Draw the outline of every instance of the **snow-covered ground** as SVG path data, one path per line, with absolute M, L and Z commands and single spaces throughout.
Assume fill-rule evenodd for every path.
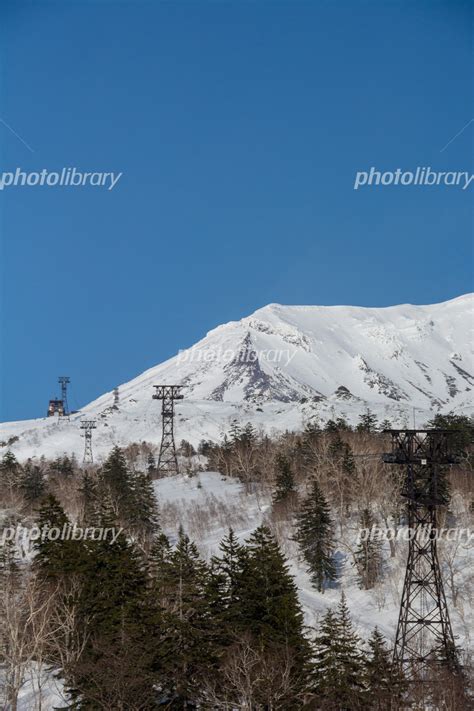
M 272 526 L 289 561 L 291 573 L 295 578 L 308 626 L 313 628 L 328 606 L 338 604 L 343 589 L 353 618 L 361 637 L 367 638 L 375 625 L 392 643 L 396 628 L 405 568 L 407 544 L 402 541 L 397 542 L 396 558 L 390 558 L 388 543 L 385 551 L 385 572 L 383 581 L 371 590 L 360 590 L 347 546 L 356 546 L 357 522 L 339 534 L 339 542 L 335 554 L 340 566 L 340 576 L 336 584 L 321 594 L 312 587 L 303 562 L 299 560 L 297 545 L 291 538 L 293 533 L 291 526 L 271 523 L 271 496 L 260 493 L 246 493 L 239 481 L 214 472 L 204 472 L 193 477 L 177 476 L 155 481 L 155 490 L 160 507 L 163 528 L 171 540 L 175 540 L 180 523 L 189 536 L 195 540 L 202 555 L 207 558 L 218 551 L 219 543 L 231 526 L 239 539 L 245 540 L 257 526 L 266 520 Z M 455 584 L 462 590 L 455 608 L 448 585 L 445 590 L 451 615 L 453 630 L 459 645 L 465 649 L 471 649 L 474 630 L 474 583 L 474 536 L 470 543 L 466 542 L 455 550 Z M 453 547 L 447 543 L 441 543 L 441 553 L 454 554 Z M 460 516 L 462 506 L 458 501 Z M 442 551 L 446 545 L 450 550 Z
M 196 542 L 202 556 L 209 560 L 211 555 L 218 552 L 219 543 L 231 527 L 242 542 L 263 522 L 270 523 L 288 560 L 291 572 L 295 579 L 309 632 L 316 627 L 321 616 L 329 606 L 336 606 L 344 589 L 353 620 L 361 638 L 366 639 L 376 625 L 392 643 L 396 627 L 406 559 L 406 543 L 397 542 L 396 558 L 390 558 L 388 546 L 385 550 L 385 572 L 383 580 L 372 590 L 362 590 L 358 587 L 355 571 L 351 561 L 350 548 L 355 547 L 357 522 L 339 532 L 335 554 L 341 570 L 338 581 L 323 593 L 318 593 L 311 585 L 303 562 L 299 560 L 297 546 L 292 539 L 292 528 L 288 523 L 272 516 L 271 496 L 256 488 L 249 492 L 237 479 L 224 476 L 217 472 L 202 472 L 194 476 L 174 476 L 154 481 L 154 487 L 160 510 L 161 525 L 173 544 L 176 540 L 179 526 Z M 474 625 L 474 539 L 457 547 L 447 543 L 441 545 L 441 558 L 454 560 L 452 567 L 455 582 L 459 590 L 457 605 L 453 604 L 450 587 L 445 581 L 445 590 L 457 643 L 465 650 L 471 650 Z M 49 711 L 66 706 L 60 682 L 52 674 L 34 667 L 28 673 L 21 691 L 18 711 Z M 461 524 L 466 503 L 454 493 L 451 508 Z M 444 564 L 444 578 L 448 580 L 448 569 Z
M 416 426 L 422 426 L 436 411 L 473 414 L 474 359 L 473 346 L 474 296 L 470 294 L 444 303 L 427 306 L 402 305 L 385 308 L 294 306 L 268 305 L 246 318 L 217 327 L 196 345 L 120 386 L 118 409 L 114 407 L 113 392 L 106 393 L 69 418 L 43 418 L 0 425 L 0 453 L 10 447 L 19 459 L 43 455 L 48 457 L 74 453 L 80 460 L 84 449 L 80 426 L 81 419 L 97 419 L 93 442 L 96 459 L 106 456 L 112 446 L 144 441 L 157 444 L 161 436 L 160 402 L 152 399 L 154 384 L 183 384 L 184 399 L 176 404 L 176 437 L 196 444 L 202 439 L 218 439 L 229 428 L 231 420 L 248 421 L 268 432 L 300 429 L 305 421 L 317 417 L 322 421 L 342 415 L 354 424 L 365 408 L 370 407 L 380 420 L 388 418 L 394 426 L 411 426 L 415 415 Z

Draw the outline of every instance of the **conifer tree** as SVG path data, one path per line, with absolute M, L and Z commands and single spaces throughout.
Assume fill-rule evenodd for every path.
M 133 522 L 136 514 L 135 503 L 135 495 L 136 491 L 133 478 L 126 461 L 123 451 L 118 447 L 114 447 L 99 473 L 100 491 L 101 498 L 109 493 L 111 502 L 117 518 L 121 524 L 133 529 Z
M 368 693 L 367 704 L 368 708 L 379 711 L 383 711 L 392 707 L 394 702 L 399 697 L 402 690 L 402 679 L 399 673 L 393 665 L 391 652 L 387 647 L 385 639 L 376 626 L 368 641 L 369 653 L 365 661 L 365 676 Z
M 355 563 L 358 572 L 360 588 L 369 589 L 373 588 L 382 575 L 383 562 L 382 547 L 381 541 L 373 527 L 376 523 L 374 516 L 369 508 L 364 508 L 361 514 L 360 521 L 361 540 L 354 555 Z
M 340 435 L 338 430 L 336 429 L 332 434 L 330 443 L 328 449 L 328 453 L 331 458 L 335 460 L 339 460 L 344 450 L 344 443 Z
M 220 607 L 220 622 L 226 629 L 227 637 L 231 636 L 242 630 L 243 615 L 242 602 L 242 588 L 245 583 L 244 579 L 247 569 L 247 550 L 245 546 L 239 543 L 231 527 L 227 536 L 222 539 L 219 547 L 220 555 L 212 558 L 212 573 L 215 580 L 214 585 L 219 591 Z
M 163 614 L 163 630 L 160 656 L 166 687 L 177 708 L 187 708 L 199 694 L 200 689 L 206 676 L 216 663 L 215 632 L 207 595 L 209 576 L 208 566 L 200 558 L 196 547 L 180 527 L 177 545 L 170 553 L 164 547 L 161 571 L 157 568 L 157 578 L 163 573 L 166 583 L 162 598 Z
M 36 554 L 34 564 L 43 580 L 60 581 L 67 575 L 82 572 L 85 558 L 85 550 L 83 542 L 70 539 L 68 533 L 70 521 L 56 497 L 50 494 L 45 499 L 40 508 L 37 524 L 40 534 L 35 543 Z
M 73 699 L 84 711 L 95 711 L 99 708 L 151 708 L 155 693 L 153 689 L 157 674 L 156 667 L 156 650 L 158 646 L 159 629 L 157 625 L 156 608 L 149 593 L 145 562 L 141 553 L 121 532 L 115 541 L 103 540 L 88 543 L 88 565 L 80 598 L 78 626 L 88 630 L 85 647 L 67 683 L 67 688 Z M 110 516 L 102 512 L 104 522 Z
M 276 463 L 277 471 L 275 492 L 273 498 L 274 503 L 279 503 L 293 497 L 295 493 L 295 484 L 293 472 L 288 458 L 281 454 L 277 458 Z
M 316 685 L 315 690 L 328 706 L 343 710 L 365 709 L 366 693 L 363 661 L 359 645 L 359 639 L 353 628 L 344 593 L 336 612 L 328 611 L 322 621 L 315 645 L 315 660 L 314 664 Z
M 147 474 L 139 472 L 133 475 L 133 495 L 131 498 L 130 506 L 131 528 L 142 539 L 148 539 L 157 534 L 159 527 L 159 519 L 157 503 L 154 491 L 153 485 Z
M 254 637 L 258 638 L 263 646 L 279 645 L 292 651 L 295 663 L 300 664 L 300 672 L 304 669 L 308 659 L 309 647 L 304 635 L 303 616 L 297 593 L 297 588 L 289 572 L 287 563 L 268 526 L 262 525 L 254 531 L 247 543 L 247 558 L 241 591 L 243 625 Z
M 81 496 L 82 507 L 81 520 L 85 525 L 92 525 L 96 522 L 98 510 L 98 505 L 99 495 L 96 477 L 86 470 L 83 474 L 81 484 L 78 489 Z
M 43 471 L 38 465 L 27 463 L 24 468 L 21 484 L 21 489 L 26 500 L 32 503 L 38 501 L 45 494 L 46 488 L 46 484 Z
M 313 478 L 308 496 L 304 500 L 300 511 L 297 516 L 295 540 L 299 543 L 300 549 L 310 574 L 312 584 L 322 593 L 327 583 L 336 580 L 336 569 L 333 558 L 333 524 L 328 503 L 322 493 L 317 480 Z
M 338 427 L 336 421 L 331 418 L 327 420 L 327 421 L 324 428 L 325 432 L 332 433 L 337 433 L 338 431 Z
M 359 421 L 356 429 L 359 432 L 371 433 L 377 430 L 378 424 L 377 418 L 375 414 L 368 408 L 367 408 L 366 412 L 361 414 L 359 417 Z
M 0 465 L 0 483 L 5 484 L 12 488 L 16 488 L 20 486 L 21 482 L 21 468 L 14 454 L 9 449 L 3 456 Z

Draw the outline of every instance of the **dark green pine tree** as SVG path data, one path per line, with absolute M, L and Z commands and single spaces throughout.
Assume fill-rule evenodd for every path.
M 313 478 L 308 496 L 304 499 L 301 509 L 297 515 L 295 540 L 299 543 L 301 553 L 307 565 L 307 569 L 310 574 L 312 584 L 318 591 L 323 592 L 327 583 L 335 580 L 337 576 L 333 557 L 334 537 L 334 529 L 329 506 L 315 478 Z
M 74 471 L 73 463 L 67 455 L 63 457 L 59 457 L 52 463 L 51 468 L 52 471 L 57 474 L 64 477 L 69 477 L 73 475 Z
M 325 432 L 333 434 L 338 432 L 338 427 L 336 421 L 333 419 L 329 419 L 326 423 L 324 428 Z
M 274 648 L 288 651 L 292 677 L 300 679 L 302 684 L 306 672 L 309 658 L 309 645 L 304 634 L 303 615 L 298 598 L 297 588 L 289 571 L 287 563 L 275 539 L 267 526 L 261 525 L 250 537 L 247 544 L 248 557 L 246 562 L 240 594 L 244 627 L 259 643 L 262 649 Z
M 352 711 L 366 708 L 365 670 L 358 637 L 354 631 L 344 595 L 343 593 L 336 613 L 328 612 L 322 622 L 315 644 L 315 658 L 314 665 L 316 685 L 315 691 L 328 707 L 346 711 Z
M 167 537 L 163 532 L 159 532 L 154 539 L 148 554 L 148 568 L 154 589 L 159 592 L 159 598 L 164 597 L 165 591 L 164 583 L 166 578 L 165 574 L 170 563 L 171 546 Z
M 119 447 L 114 447 L 99 473 L 100 488 L 109 492 L 112 501 L 113 507 L 121 524 L 130 525 L 133 521 L 135 513 L 134 509 L 135 495 L 134 483 L 123 452 Z
M 229 639 L 235 636 L 242 630 L 244 617 L 242 607 L 242 598 L 241 594 L 242 588 L 245 583 L 244 579 L 247 569 L 247 550 L 245 546 L 239 543 L 231 527 L 227 536 L 222 539 L 219 548 L 220 554 L 212 558 L 212 573 L 214 580 L 214 588 L 218 590 L 220 607 L 218 611 L 219 621 L 225 629 L 226 635 Z
M 37 524 L 40 534 L 35 543 L 36 555 L 34 559 L 34 565 L 42 579 L 52 581 L 62 581 L 67 575 L 80 574 L 85 570 L 87 553 L 83 542 L 70 539 L 69 534 L 71 523 L 56 497 L 50 494 L 46 497 L 39 510 Z
M 131 502 L 132 523 L 131 528 L 138 536 L 142 540 L 151 540 L 153 536 L 156 536 L 159 530 L 159 516 L 157 503 L 152 482 L 146 473 L 139 472 L 133 475 L 132 483 L 133 489 L 133 499 Z
M 354 555 L 354 563 L 357 569 L 359 581 L 359 586 L 363 589 L 372 589 L 382 576 L 383 568 L 383 559 L 382 544 L 376 530 L 372 530 L 376 523 L 374 516 L 369 508 L 364 508 L 361 514 L 359 524 L 362 535 L 361 540 Z
M 29 462 L 23 467 L 23 474 L 20 487 L 24 496 L 27 501 L 32 503 L 36 502 L 44 496 L 46 489 L 46 484 L 43 470 L 37 465 L 32 464 Z
M 369 652 L 365 660 L 365 677 L 368 694 L 367 699 L 367 708 L 379 711 L 385 711 L 385 709 L 397 708 L 397 703 L 403 690 L 402 677 L 393 664 L 391 651 L 387 647 L 384 637 L 376 627 L 373 631 L 368 641 Z
M 162 575 L 165 582 L 161 600 L 163 625 L 160 657 L 166 691 L 169 697 L 173 699 L 171 708 L 191 708 L 198 698 L 205 679 L 212 671 L 217 662 L 215 637 L 216 633 L 211 615 L 208 596 L 209 568 L 200 558 L 196 547 L 180 527 L 177 545 L 174 550 L 164 556 L 161 571 L 157 564 L 157 579 Z
M 338 624 L 336 612 L 329 607 L 320 622 L 316 638 L 314 643 L 313 674 L 315 681 L 315 691 L 320 699 L 330 703 L 332 691 L 336 689 L 339 682 L 338 650 L 337 646 Z
M 81 512 L 80 517 L 81 523 L 87 526 L 95 525 L 98 514 L 99 496 L 97 480 L 95 476 L 86 470 L 82 477 L 82 481 L 78 489 L 81 497 Z
M 366 412 L 361 414 L 359 417 L 359 421 L 356 428 L 358 432 L 363 433 L 371 433 L 377 430 L 378 424 L 377 418 L 375 414 L 368 408 L 367 408 Z
M 291 465 L 287 457 L 281 454 L 279 454 L 276 461 L 276 468 L 277 472 L 276 477 L 276 483 L 275 492 L 273 498 L 274 503 L 279 503 L 294 498 L 295 490 L 295 481 Z
M 343 454 L 344 448 L 344 442 L 341 437 L 337 428 L 332 434 L 330 443 L 328 449 L 328 454 L 330 458 L 336 460 L 340 460 Z
M 9 449 L 3 456 L 0 465 L 0 482 L 2 485 L 6 485 L 11 488 L 18 488 L 21 484 L 22 470 L 14 454 Z
M 150 709 L 155 707 L 156 699 L 154 685 L 160 682 L 156 666 L 156 651 L 159 647 L 160 630 L 158 608 L 150 593 L 145 560 L 134 544 L 121 532 L 113 543 L 109 540 L 88 542 L 88 566 L 80 598 L 77 615 L 78 630 L 87 630 L 85 647 L 70 674 L 66 686 L 73 700 L 82 711 L 95 711 L 100 708 L 117 709 Z M 109 522 L 113 512 L 102 510 L 103 523 Z

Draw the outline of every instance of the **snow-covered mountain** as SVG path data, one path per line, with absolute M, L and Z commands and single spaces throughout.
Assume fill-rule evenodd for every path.
M 160 438 L 160 403 L 152 398 L 154 384 L 182 384 L 184 397 L 176 406 L 176 436 L 193 442 L 219 437 L 235 417 L 268 430 L 299 429 L 307 419 L 317 416 L 323 421 L 342 414 L 353 422 L 369 406 L 381 419 L 388 418 L 396 425 L 407 426 L 415 418 L 418 426 L 436 411 L 473 413 L 474 361 L 473 345 L 474 295 L 470 294 L 439 304 L 425 306 L 403 305 L 384 308 L 297 306 L 267 305 L 248 317 L 216 327 L 194 346 L 121 386 L 119 407 L 113 407 L 113 394 L 109 392 L 98 398 L 69 419 L 48 418 L 0 425 L 0 440 L 5 443 L 16 436 L 12 449 L 21 457 L 43 454 L 50 455 L 74 451 L 80 457 L 83 447 L 79 427 L 80 418 L 97 418 L 98 427 L 94 434 L 94 449 L 97 454 L 105 454 L 112 445 L 144 440 L 157 443 Z

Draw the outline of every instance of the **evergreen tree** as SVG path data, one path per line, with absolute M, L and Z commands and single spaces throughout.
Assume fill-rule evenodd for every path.
M 101 497 L 104 496 L 106 491 L 109 493 L 113 507 L 121 524 L 132 527 L 135 514 L 135 488 L 133 478 L 129 469 L 123 451 L 118 447 L 114 447 L 99 473 L 99 479 L 101 491 Z
M 85 711 L 95 711 L 99 708 L 122 709 L 133 708 L 148 709 L 154 708 L 154 685 L 157 681 L 156 649 L 159 645 L 159 631 L 157 607 L 150 594 L 144 558 L 136 547 L 121 532 L 114 542 L 102 540 L 88 543 L 88 564 L 80 597 L 77 618 L 78 629 L 87 629 L 85 646 L 67 681 L 67 689 L 78 706 Z
M 277 470 L 276 483 L 276 487 L 273 499 L 274 503 L 279 503 L 286 500 L 295 494 L 295 484 L 293 472 L 288 458 L 281 454 L 279 454 L 276 463 Z
M 73 463 L 67 455 L 63 457 L 59 457 L 52 463 L 51 468 L 53 472 L 65 477 L 69 477 L 73 475 L 74 471 Z
M 204 680 L 216 664 L 216 647 L 215 638 L 216 632 L 211 616 L 208 596 L 209 568 L 200 558 L 196 547 L 180 527 L 177 545 L 170 553 L 165 546 L 161 548 L 162 558 L 161 563 L 155 557 L 157 579 L 163 578 L 164 584 L 162 592 L 163 622 L 162 642 L 160 648 L 160 658 L 167 692 L 173 699 L 173 708 L 188 708 L 198 697 Z
M 326 423 L 324 428 L 325 432 L 327 432 L 333 434 L 338 432 L 338 427 L 336 421 L 333 419 L 328 419 Z
M 300 511 L 297 516 L 296 531 L 295 539 L 299 544 L 302 555 L 307 564 L 307 569 L 310 574 L 312 583 L 321 593 L 328 582 L 336 580 L 336 570 L 333 558 L 333 524 L 328 503 L 322 493 L 317 480 L 313 478 L 309 494 L 304 500 Z
M 367 407 L 367 411 L 359 416 L 359 422 L 356 429 L 359 432 L 371 433 L 377 430 L 378 424 L 376 415 Z
M 314 667 L 316 675 L 316 692 L 327 706 L 347 711 L 366 708 L 366 694 L 364 674 L 364 666 L 359 646 L 360 642 L 353 628 L 344 593 L 341 597 L 337 612 L 328 611 L 322 621 L 315 645 L 315 660 Z
M 24 496 L 27 501 L 32 503 L 38 501 L 45 494 L 46 488 L 46 484 L 43 471 L 38 465 L 34 465 L 28 462 L 23 469 L 23 474 L 21 484 L 21 489 Z
M 298 599 L 297 588 L 289 572 L 287 563 L 268 526 L 262 525 L 250 536 L 247 546 L 247 556 L 241 589 L 242 618 L 245 628 L 264 645 L 278 644 L 286 648 L 291 648 L 296 662 L 307 664 L 308 644 L 303 632 L 303 615 Z
M 68 534 L 71 526 L 71 522 L 56 497 L 50 494 L 45 499 L 40 508 L 37 523 L 40 535 L 35 542 L 36 555 L 33 563 L 39 574 L 45 581 L 60 582 L 69 575 L 83 573 L 86 563 L 87 553 L 83 542 L 71 539 Z
M 86 470 L 83 474 L 81 484 L 78 489 L 81 496 L 82 509 L 81 516 L 82 523 L 86 525 L 94 525 L 97 519 L 98 509 L 98 502 L 99 498 L 98 487 L 96 477 Z
M 341 457 L 344 450 L 344 443 L 340 435 L 338 430 L 336 429 L 332 434 L 331 440 L 328 449 L 328 454 L 332 459 L 336 460 L 340 460 Z
M 393 707 L 393 704 L 400 695 L 402 690 L 402 679 L 392 662 L 392 656 L 390 651 L 387 647 L 384 637 L 376 627 L 373 631 L 368 641 L 369 653 L 365 661 L 365 676 L 368 693 L 367 703 L 367 707 L 379 711 L 383 711 Z
M 244 577 L 247 571 L 247 548 L 239 543 L 231 527 L 227 536 L 222 539 L 219 547 L 220 555 L 212 558 L 212 572 L 214 579 L 214 585 L 219 591 L 220 608 L 218 612 L 220 622 L 226 629 L 227 636 L 231 638 L 243 629 L 242 588 L 245 584 Z
M 132 530 L 142 539 L 149 539 L 157 533 L 159 528 L 159 519 L 157 503 L 152 482 L 150 480 L 147 474 L 138 472 L 133 477 L 133 495 L 130 502 L 131 526 Z
M 359 584 L 361 588 L 368 589 L 372 589 L 382 574 L 383 559 L 382 552 L 382 544 L 376 532 L 371 529 L 376 525 L 376 521 L 370 509 L 365 507 L 361 513 L 360 522 L 360 530 L 363 534 L 361 540 L 355 553 L 355 563 L 359 577 Z
M 452 412 L 443 415 L 439 413 L 431 420 L 427 424 L 427 428 L 438 429 L 444 429 L 452 432 L 450 439 L 450 447 L 452 451 L 461 456 L 465 455 L 466 451 L 470 445 L 474 444 L 474 417 L 470 417 L 463 415 L 459 415 Z
M 336 420 L 337 429 L 340 431 L 351 431 L 351 427 L 347 421 L 343 416 L 339 416 Z
M 3 456 L 2 461 L 0 464 L 0 483 L 5 484 L 10 487 L 18 488 L 21 484 L 21 468 L 14 454 L 9 449 Z

